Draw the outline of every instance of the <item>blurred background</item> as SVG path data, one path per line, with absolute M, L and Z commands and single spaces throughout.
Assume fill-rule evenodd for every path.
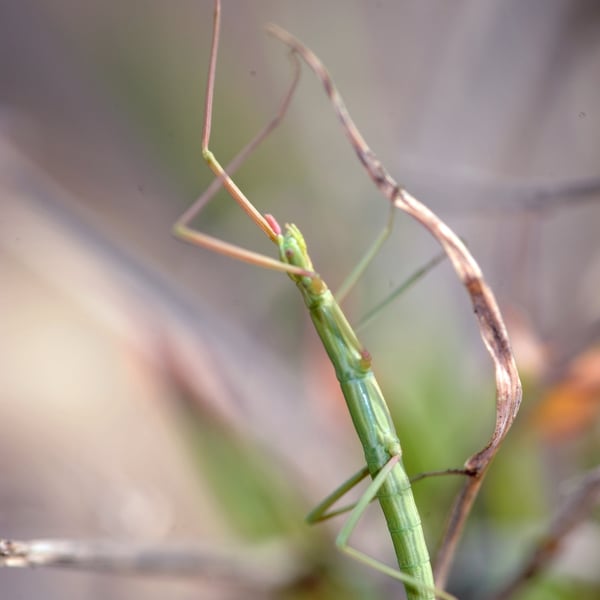
M 207 0 L 1 1 L 0 12 L 0 538 L 95 538 L 152 543 L 191 539 L 231 552 L 277 543 L 284 550 L 264 566 L 282 576 L 277 580 L 200 573 L 195 578 L 124 576 L 55 570 L 2 570 L 2 595 L 12 598 L 402 598 L 402 586 L 340 556 L 333 546 L 340 519 L 309 529 L 302 516 L 362 464 L 361 453 L 331 368 L 289 279 L 180 243 L 171 237 L 172 223 L 212 180 L 200 156 L 203 99 L 212 23 L 212 2 Z M 524 383 L 522 413 L 492 467 L 460 547 L 449 589 L 462 599 L 488 597 L 514 575 L 579 477 L 598 463 L 600 395 L 600 206 L 600 7 L 592 0 L 492 0 L 485 2 L 430 0 L 318 2 L 225 0 L 211 147 L 225 164 L 273 114 L 291 77 L 285 49 L 262 30 L 270 20 L 288 29 L 315 51 L 327 65 L 366 140 L 399 181 L 443 218 L 466 241 L 495 293 L 505 316 Z M 415 285 L 361 333 L 398 426 L 409 473 L 459 466 L 488 441 L 494 422 L 494 377 L 466 295 L 447 263 Z M 306 71 L 286 120 L 241 169 L 235 179 L 260 211 L 301 226 L 317 269 L 335 290 L 386 222 L 388 207 L 357 162 L 316 79 Z M 596 598 L 600 588 L 600 533 L 597 508 L 569 537 L 550 570 L 515 594 L 515 599 Z M 393 236 L 345 305 L 352 323 L 439 250 L 431 237 L 401 214 Z M 221 193 L 196 222 L 199 229 L 272 256 L 274 250 L 228 197 Z M 448 478 L 418 483 L 415 494 L 433 552 L 459 481 Z M 353 537 L 355 545 L 388 562 L 394 562 L 382 518 L 374 505 Z M 285 559 L 288 550 L 296 556 L 292 569 Z

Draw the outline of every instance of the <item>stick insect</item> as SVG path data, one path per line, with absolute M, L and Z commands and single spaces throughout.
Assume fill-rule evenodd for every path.
M 307 516 L 309 522 L 321 521 L 345 511 L 330 508 L 347 492 L 369 475 L 372 479 L 359 501 L 348 509 L 351 514 L 335 541 L 339 549 L 374 568 L 403 582 L 409 600 L 453 599 L 450 594 L 435 587 L 429 556 L 409 480 L 403 466 L 400 442 L 382 393 L 371 369 L 371 357 L 359 341 L 335 298 L 313 266 L 302 234 L 296 226 L 287 224 L 283 230 L 272 215 L 262 215 L 236 185 L 231 176 L 244 160 L 281 121 L 293 96 L 300 74 L 299 55 L 322 81 L 345 130 L 361 161 L 376 184 L 392 200 L 388 224 L 367 255 L 351 275 L 344 294 L 362 273 L 389 233 L 395 207 L 403 208 L 429 228 L 440 241 L 471 296 L 477 312 L 484 341 L 497 366 L 498 397 L 497 424 L 492 438 L 486 447 L 467 461 L 465 470 L 452 470 L 472 476 L 454 506 L 442 552 L 440 581 L 444 580 L 457 539 L 489 463 L 513 420 L 520 402 L 520 387 L 506 332 L 493 296 L 483 281 L 479 268 L 461 242 L 427 209 L 397 185 L 371 151 L 351 120 L 329 75 L 317 57 L 290 34 L 275 26 L 269 26 L 268 31 L 291 48 L 294 71 L 293 80 L 276 116 L 224 169 L 209 149 L 221 8 L 220 0 L 215 0 L 213 31 L 206 93 L 201 154 L 216 178 L 203 195 L 179 218 L 174 227 L 174 234 L 185 241 L 254 265 L 287 273 L 298 288 L 334 369 L 364 451 L 366 466 L 335 490 Z M 225 242 L 192 228 L 190 223 L 220 187 L 224 188 L 253 221 L 278 248 L 279 260 Z M 350 546 L 349 539 L 367 505 L 374 499 L 378 500 L 386 519 L 398 561 L 399 570 L 386 565 Z
M 362 497 L 352 509 L 348 520 L 337 538 L 338 547 L 352 556 L 385 573 L 403 581 L 410 600 L 424 600 L 438 597 L 449 599 L 453 597 L 443 591 L 435 589 L 431 566 L 420 519 L 407 475 L 402 464 L 400 442 L 382 393 L 371 368 L 371 357 L 359 341 L 330 290 L 314 269 L 301 232 L 295 225 L 288 224 L 283 231 L 273 215 L 261 215 L 229 176 L 250 152 L 278 123 L 288 106 L 299 78 L 299 64 L 294 54 L 294 78 L 277 117 L 247 146 L 226 170 L 222 167 L 209 148 L 216 64 L 220 27 L 220 0 L 215 1 L 213 38 L 206 95 L 202 155 L 217 178 L 205 193 L 176 223 L 174 229 L 176 235 L 186 241 L 255 265 L 286 272 L 297 286 L 310 313 L 311 318 L 334 368 L 364 450 L 367 466 L 336 490 L 308 515 L 309 522 L 319 521 L 338 513 L 329 509 L 345 493 L 370 474 L 372 479 Z M 257 254 L 211 237 L 190 227 L 190 222 L 211 197 L 221 184 L 278 248 L 279 260 Z M 386 519 L 401 570 L 396 570 L 349 546 L 348 541 L 366 507 L 377 496 Z M 364 269 L 369 262 L 364 260 L 359 270 Z

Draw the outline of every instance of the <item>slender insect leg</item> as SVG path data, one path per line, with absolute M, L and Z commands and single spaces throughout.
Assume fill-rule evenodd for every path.
M 377 493 L 389 475 L 400 459 L 400 454 L 391 458 L 375 477 L 369 485 L 360 499 L 356 504 L 336 540 L 336 544 L 339 549 L 352 557 L 376 570 L 401 581 L 418 589 L 424 589 L 435 593 L 436 597 L 446 600 L 457 600 L 454 596 L 442 590 L 425 586 L 417 579 L 397 569 L 393 568 L 366 554 L 350 546 L 348 542 L 361 517 L 369 504 L 376 497 Z
M 376 256 L 393 230 L 394 218 L 397 212 L 395 206 L 391 204 L 387 221 L 381 232 L 356 266 L 344 281 L 335 295 L 337 302 L 341 304 L 352 290 Z M 385 308 L 447 257 L 446 252 L 441 252 L 414 272 L 375 306 L 366 313 L 355 327 L 355 331 L 362 329 L 369 323 Z
M 356 506 L 354 504 L 327 512 L 329 508 L 355 486 L 369 475 L 369 471 L 367 466 L 365 466 L 337 488 L 312 510 L 306 517 L 306 521 L 311 524 L 318 523 L 351 510 Z
M 279 125 L 285 116 L 295 93 L 300 77 L 300 64 L 298 58 L 293 52 L 289 54 L 292 66 L 292 80 L 278 108 L 276 113 L 272 118 L 255 136 L 231 161 L 224 170 L 229 176 L 233 175 L 253 152 Z M 223 186 L 221 179 L 216 178 L 205 191 L 181 216 L 177 221 L 175 227 L 188 225 L 201 211 Z
M 352 271 L 346 278 L 335 295 L 337 301 L 340 305 L 350 292 L 371 263 L 391 233 L 392 232 L 394 220 L 396 212 L 395 206 L 391 205 L 387 221 L 383 229 L 362 258 Z
M 214 23 L 205 104 L 204 121 L 202 139 L 202 156 L 217 178 L 209 187 L 177 221 L 174 226 L 173 231 L 176 236 L 188 242 L 248 263 L 280 271 L 310 276 L 314 274 L 269 257 L 220 240 L 192 228 L 189 224 L 220 188 L 224 187 L 230 195 L 271 240 L 276 243 L 279 234 L 270 221 L 260 214 L 231 178 L 229 173 L 235 171 L 255 148 L 279 125 L 289 106 L 298 83 L 300 71 L 298 58 L 292 54 L 293 72 L 292 81 L 275 116 L 246 146 L 224 170 L 209 148 L 217 54 L 220 31 L 220 23 L 221 7 L 220 0 L 215 0 Z
M 361 481 L 369 475 L 368 467 L 365 466 L 343 483 L 321 502 L 306 516 L 305 520 L 310 524 L 318 523 L 351 511 L 356 507 L 357 502 L 331 511 L 327 510 Z M 470 476 L 473 474 L 464 468 L 453 468 L 444 470 L 425 472 L 414 476 L 410 478 L 411 484 L 421 481 L 427 478 L 449 475 L 455 475 Z M 371 499 L 371 502 L 375 500 L 376 496 Z
M 412 484 L 423 480 L 427 478 L 444 476 L 449 475 L 459 475 L 468 477 L 474 475 L 474 473 L 464 468 L 450 468 L 444 470 L 424 472 L 416 475 L 410 478 L 410 482 L 412 486 Z
M 383 310 L 400 296 L 404 292 L 415 284 L 437 265 L 447 258 L 446 253 L 442 251 L 431 259 L 426 263 L 415 271 L 398 286 L 362 317 L 354 329 L 357 332 L 363 329 L 377 317 Z

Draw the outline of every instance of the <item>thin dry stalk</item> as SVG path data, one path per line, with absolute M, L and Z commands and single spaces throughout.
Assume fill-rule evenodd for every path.
M 304 60 L 321 81 L 346 134 L 360 161 L 379 190 L 393 205 L 405 211 L 423 225 L 442 246 L 470 297 L 477 318 L 481 336 L 494 364 L 496 385 L 496 422 L 494 431 L 486 446 L 467 460 L 465 464 L 468 479 L 456 499 L 452 508 L 443 540 L 438 552 L 435 571 L 437 587 L 444 588 L 457 543 L 480 487 L 487 468 L 513 423 L 521 403 L 522 389 L 505 325 L 493 293 L 486 283 L 478 265 L 466 247 L 455 233 L 427 207 L 411 195 L 396 182 L 369 147 L 351 118 L 339 93 L 326 69 L 317 56 L 289 33 L 275 25 L 268 25 L 268 31 L 287 45 Z

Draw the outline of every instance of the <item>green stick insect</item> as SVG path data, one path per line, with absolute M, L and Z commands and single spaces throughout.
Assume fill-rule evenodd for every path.
M 215 1 L 214 24 L 206 96 L 202 149 L 203 158 L 217 178 L 206 191 L 180 218 L 174 226 L 175 235 L 186 241 L 248 263 L 287 273 L 301 293 L 317 332 L 332 363 L 365 454 L 366 466 L 336 490 L 307 516 L 309 522 L 321 521 L 346 510 L 329 510 L 334 503 L 369 474 L 372 479 L 359 501 L 350 508 L 351 512 L 336 541 L 338 547 L 346 553 L 378 570 L 404 582 L 408 600 L 431 600 L 437 597 L 449 600 L 454 597 L 435 587 L 428 551 L 409 479 L 403 467 L 401 445 L 382 393 L 371 368 L 371 357 L 359 341 L 330 290 L 313 267 L 303 236 L 295 225 L 286 225 L 283 230 L 273 216 L 260 214 L 230 177 L 251 151 L 278 125 L 290 102 L 299 77 L 299 65 L 296 53 L 292 54 L 295 69 L 292 83 L 277 115 L 242 151 L 225 170 L 209 149 L 214 86 L 220 27 L 220 0 Z M 190 227 L 189 223 L 222 185 L 232 197 L 278 248 L 279 260 L 249 251 L 200 232 Z M 399 570 L 390 567 L 349 546 L 349 539 L 367 505 L 376 497 L 381 505 L 397 556 Z M 387 227 L 350 278 L 350 287 L 366 267 L 390 231 L 394 211 L 393 207 Z M 286 32 L 271 26 L 270 32 L 289 44 L 293 39 L 295 49 L 303 46 Z

